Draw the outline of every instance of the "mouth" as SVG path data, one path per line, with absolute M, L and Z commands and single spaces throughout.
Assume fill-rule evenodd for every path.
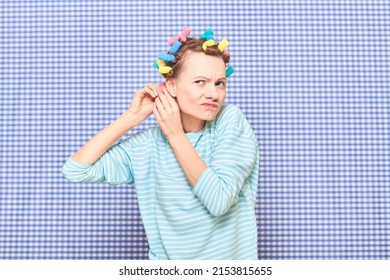
M 202 106 L 209 109 L 216 109 L 218 107 L 216 103 L 203 103 Z

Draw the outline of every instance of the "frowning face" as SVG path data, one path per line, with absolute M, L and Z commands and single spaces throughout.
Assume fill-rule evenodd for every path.
M 211 56 L 201 52 L 191 52 L 187 54 L 182 70 L 177 77 L 167 81 L 167 86 L 170 87 L 176 96 L 176 100 L 181 111 L 182 122 L 185 132 L 195 132 L 202 129 L 206 121 L 213 120 L 221 109 L 226 96 L 226 67 L 224 61 L 219 57 Z

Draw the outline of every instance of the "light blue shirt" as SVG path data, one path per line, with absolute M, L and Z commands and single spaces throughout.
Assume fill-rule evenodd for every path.
M 62 172 L 67 179 L 74 182 L 105 182 L 111 185 L 122 184 L 135 185 L 140 210 L 149 245 L 149 258 L 161 260 L 170 259 L 257 259 L 257 231 L 255 211 L 259 160 L 258 144 L 254 132 L 238 107 L 231 104 L 224 104 L 221 110 L 214 120 L 207 122 L 204 128 L 198 132 L 186 134 L 198 154 L 208 167 L 201 175 L 193 188 L 192 188 L 180 166 L 171 147 L 159 127 L 153 127 L 147 130 L 134 134 L 112 146 L 98 161 L 91 165 L 78 163 L 69 157 L 63 167 Z

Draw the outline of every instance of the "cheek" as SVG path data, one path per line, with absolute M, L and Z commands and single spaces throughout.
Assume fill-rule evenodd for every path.
M 224 90 L 222 94 L 220 96 L 222 102 L 225 100 L 226 96 L 226 90 Z
M 219 96 L 218 98 L 219 102 L 223 103 L 226 97 L 226 90 L 222 90 L 219 92 Z
M 176 100 L 180 107 L 181 106 L 190 105 L 199 101 L 199 93 L 191 89 L 186 89 L 188 90 L 181 90 L 176 92 L 177 96 Z
M 176 101 L 180 109 L 185 109 L 191 105 L 191 101 L 189 99 L 185 94 L 185 93 L 183 94 L 178 94 L 176 98 Z

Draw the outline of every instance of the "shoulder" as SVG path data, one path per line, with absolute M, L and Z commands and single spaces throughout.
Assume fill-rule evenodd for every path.
M 243 133 L 250 135 L 252 137 L 254 137 L 254 133 L 248 121 L 244 115 L 242 111 L 237 105 L 225 103 L 222 107 L 221 111 L 219 112 L 214 120 L 214 126 L 217 131 L 222 131 L 230 129 L 239 130 Z
M 220 112 L 217 115 L 215 119 L 215 124 L 217 125 L 221 125 L 228 124 L 237 126 L 239 122 L 244 116 L 241 110 L 237 105 L 225 103 L 222 107 Z

